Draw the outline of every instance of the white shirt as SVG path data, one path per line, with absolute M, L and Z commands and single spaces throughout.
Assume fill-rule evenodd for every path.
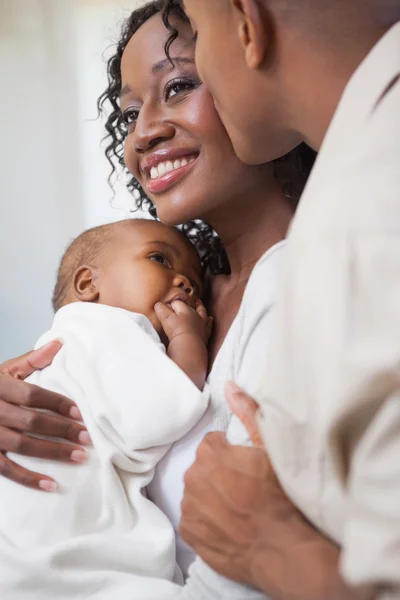
M 89 461 L 80 466 L 12 456 L 13 460 L 28 468 L 54 477 L 61 487 L 59 493 L 47 494 L 18 486 L 5 479 L 0 479 L 0 581 L 1 597 L 7 600 L 61 600 L 95 598 L 127 597 L 139 600 L 166 600 L 176 596 L 178 588 L 171 583 L 175 574 L 175 537 L 173 527 L 161 510 L 145 497 L 143 490 L 152 478 L 155 466 L 174 442 L 188 433 L 204 414 L 208 403 L 208 391 L 201 392 L 183 372 L 168 358 L 155 330 L 144 316 L 104 305 L 77 303 L 65 307 L 56 314 L 52 329 L 39 340 L 39 346 L 54 338 L 63 339 L 63 347 L 49 367 L 31 376 L 28 381 L 73 398 L 77 403 L 94 444 Z
M 262 425 L 266 444 L 277 473 L 287 493 L 313 524 L 342 546 L 342 568 L 346 579 L 354 585 L 385 584 L 389 589 L 378 598 L 400 598 L 400 100 L 400 24 L 396 24 L 378 43 L 353 76 L 345 91 L 325 139 L 290 232 L 283 283 L 278 300 L 276 329 L 258 397 L 263 409 Z
M 280 242 L 267 251 L 256 265 L 248 282 L 238 314 L 231 327 L 216 358 L 208 380 L 211 397 L 210 404 L 203 418 L 185 438 L 175 443 L 158 465 L 154 479 L 148 487 L 149 496 L 160 506 L 177 530 L 181 516 L 180 506 L 184 489 L 184 474 L 194 462 L 197 448 L 204 436 L 210 431 L 228 431 L 228 438 L 232 443 L 247 444 L 248 436 L 241 423 L 231 414 L 225 399 L 224 388 L 227 380 L 234 380 L 250 394 L 254 395 L 257 389 L 261 371 L 264 367 L 271 337 L 273 322 L 273 312 L 284 253 L 285 242 Z M 185 576 L 195 557 L 194 552 L 177 536 L 177 560 Z

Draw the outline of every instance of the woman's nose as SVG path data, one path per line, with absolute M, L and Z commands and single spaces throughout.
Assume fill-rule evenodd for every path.
M 133 136 L 134 136 L 133 140 L 134 148 L 137 153 L 143 153 L 151 149 L 164 141 L 172 139 L 175 134 L 175 126 L 166 120 L 160 111 L 147 109 L 142 107 L 137 120 Z

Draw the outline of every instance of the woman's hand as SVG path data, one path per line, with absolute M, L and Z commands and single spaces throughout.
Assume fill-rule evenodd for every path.
M 258 405 L 233 384 L 228 384 L 226 390 L 228 400 L 232 410 L 245 425 L 256 448 L 229 445 L 223 433 L 210 433 L 199 447 L 196 461 L 186 475 L 186 487 L 182 507 L 181 536 L 211 567 L 228 578 L 251 585 L 277 600 L 359 600 L 372 597 L 368 592 L 364 594 L 348 588 L 339 575 L 339 549 L 310 525 L 288 498 L 279 483 L 262 442 L 256 419 Z
M 82 462 L 86 459 L 86 453 L 78 444 L 89 445 L 90 438 L 84 426 L 70 419 L 81 420 L 79 409 L 72 401 L 61 395 L 22 381 L 32 373 L 49 365 L 61 347 L 61 342 L 54 341 L 35 351 L 0 365 L 0 474 L 23 485 L 48 491 L 55 491 L 57 484 L 50 477 L 32 472 L 18 465 L 4 454 L 10 452 L 29 456 L 63 461 Z M 39 435 L 63 439 L 73 443 L 69 444 L 38 439 L 31 435 Z M 44 413 L 34 409 L 44 409 L 57 413 L 53 415 Z

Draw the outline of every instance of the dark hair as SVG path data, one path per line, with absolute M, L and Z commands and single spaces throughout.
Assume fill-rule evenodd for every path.
M 57 275 L 57 279 L 52 298 L 52 305 L 55 313 L 67 303 L 68 293 L 76 270 L 83 264 L 89 264 L 94 263 L 110 240 L 114 229 L 119 226 L 122 222 L 113 223 L 95 227 L 85 231 L 72 241 L 65 251 L 60 263 Z
M 119 104 L 119 97 L 121 90 L 121 61 L 123 53 L 131 38 L 142 25 L 156 14 L 161 14 L 165 27 L 171 32 L 165 46 L 166 54 L 169 58 L 169 48 L 178 35 L 169 18 L 174 17 L 184 22 L 190 23 L 179 0 L 154 0 L 133 11 L 123 24 L 121 34 L 114 53 L 107 63 L 108 86 L 98 101 L 99 114 L 103 114 L 106 103 L 111 108 L 106 121 L 106 138 L 109 142 L 105 150 L 106 156 L 111 166 L 110 183 L 119 166 L 127 171 L 124 160 L 124 145 L 126 130 Z M 221 240 L 207 223 L 199 220 L 193 220 L 180 227 L 198 250 L 205 268 L 209 268 L 213 274 L 230 273 L 230 266 Z M 285 195 L 296 203 L 300 197 L 312 166 L 315 155 L 307 146 L 303 145 L 283 158 L 275 161 L 277 177 L 282 184 Z M 128 190 L 135 194 L 136 210 L 142 209 L 149 212 L 153 218 L 157 218 L 156 208 L 153 202 L 148 198 L 137 180 L 132 175 L 127 183 Z

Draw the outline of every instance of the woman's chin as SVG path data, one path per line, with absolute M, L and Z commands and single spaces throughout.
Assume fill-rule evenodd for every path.
M 176 205 L 172 202 L 158 200 L 156 203 L 157 215 L 161 222 L 166 226 L 173 227 L 186 223 L 189 221 L 202 218 L 196 212 L 187 209 L 189 207 L 179 206 Z

